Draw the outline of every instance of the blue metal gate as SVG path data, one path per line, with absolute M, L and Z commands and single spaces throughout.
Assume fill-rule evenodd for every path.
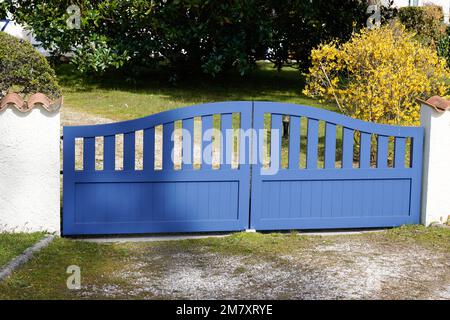
M 421 175 L 422 171 L 423 128 L 391 126 L 366 122 L 354 119 L 321 109 L 282 103 L 254 102 L 254 129 L 263 129 L 269 117 L 272 130 L 283 131 L 283 117 L 289 116 L 289 130 L 288 143 L 284 143 L 288 153 L 288 167 L 283 169 L 280 164 L 271 163 L 272 167 L 266 168 L 259 162 L 252 168 L 251 228 L 259 230 L 307 229 L 378 227 L 396 226 L 420 222 Z M 281 157 L 282 149 L 275 147 L 283 144 L 282 135 L 271 134 L 270 157 Z M 337 134 L 338 130 L 342 138 L 342 152 L 337 152 Z M 300 166 L 302 151 L 306 156 L 304 168 Z M 388 162 L 389 153 L 393 154 L 393 161 Z M 337 160 L 337 154 L 343 158 Z M 375 159 L 370 158 L 375 154 Z
M 182 108 L 134 120 L 104 125 L 64 127 L 64 152 L 63 235 L 229 231 L 243 230 L 250 228 L 260 230 L 347 228 L 395 226 L 420 222 L 420 208 L 423 128 L 390 126 L 365 122 L 320 109 L 296 105 L 266 102 L 223 102 Z M 205 132 L 218 126 L 223 137 L 218 144 L 222 161 L 219 168 L 204 160 L 212 157 L 210 144 L 212 137 Z M 172 156 L 176 142 L 173 135 L 177 127 L 182 129 L 182 161 L 177 168 Z M 141 131 L 143 142 L 142 159 L 143 167 L 136 168 L 136 133 Z M 123 168 L 118 168 L 116 161 L 118 136 L 123 136 Z M 76 142 L 79 138 L 82 146 L 82 168 L 76 168 Z M 264 129 L 270 129 L 270 147 L 262 143 L 256 143 Z M 201 167 L 194 166 L 194 152 L 203 153 Z M 200 133 L 203 141 L 199 150 L 195 151 L 194 144 L 196 133 Z M 263 165 L 264 151 L 270 152 L 270 166 Z M 244 130 L 231 137 L 225 133 L 231 129 L 234 133 L 238 129 Z M 287 168 L 275 158 L 288 158 Z M 230 160 L 234 152 L 238 165 L 234 167 Z M 155 139 L 160 129 L 162 142 Z M 96 160 L 99 148 L 103 156 Z M 96 161 L 103 163 L 101 168 L 97 167 Z M 160 156 L 161 166 L 156 165 Z M 287 135 L 283 138 L 283 129 Z
M 64 156 L 63 235 L 186 232 L 223 231 L 243 230 L 249 227 L 249 216 L 250 164 L 242 164 L 237 168 L 233 168 L 229 165 L 222 165 L 217 169 L 213 168 L 210 163 L 203 163 L 200 168 L 193 168 L 194 122 L 200 122 L 202 134 L 213 127 L 213 115 L 218 114 L 222 131 L 233 128 L 233 113 L 240 115 L 240 129 L 247 130 L 251 128 L 252 116 L 252 102 L 226 102 L 194 106 L 165 112 L 140 119 L 104 125 L 69 127 L 64 127 Z M 181 169 L 175 170 L 171 153 L 174 148 L 173 133 L 175 129 L 175 121 L 182 121 L 183 137 L 183 163 Z M 135 170 L 135 145 L 136 133 L 143 129 L 143 170 Z M 155 127 L 162 125 L 162 168 L 155 168 Z M 83 139 L 83 168 L 77 171 L 75 167 L 75 142 L 78 137 Z M 123 134 L 123 170 L 116 170 L 116 136 Z M 103 170 L 96 170 L 96 137 L 103 137 Z M 248 153 L 249 144 L 240 143 L 242 153 Z M 226 143 L 221 143 L 221 154 L 230 153 L 231 149 L 224 151 Z M 202 143 L 202 153 L 207 152 L 208 140 Z

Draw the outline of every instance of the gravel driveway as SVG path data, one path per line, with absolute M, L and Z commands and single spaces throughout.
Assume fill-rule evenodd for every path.
M 292 233 L 236 233 L 229 236 L 169 241 L 98 243 L 77 240 L 58 238 L 8 279 L 0 283 L 0 299 L 241 299 L 450 299 L 450 229 L 410 226 L 383 231 L 349 235 L 345 234 L 321 236 Z M 80 266 L 81 273 L 81 290 L 69 290 L 66 285 L 68 275 L 65 270 L 72 265 Z
M 194 246 L 172 242 L 149 245 L 133 245 L 133 253 L 113 276 L 119 282 L 127 285 L 86 286 L 81 296 L 131 297 L 147 298 L 192 299 L 450 299 L 450 256 L 448 252 L 437 251 L 415 243 L 406 243 L 388 240 L 381 235 L 339 236 L 326 237 L 310 236 L 306 239 L 296 240 L 297 246 L 282 248 L 273 252 L 246 252 L 242 254 L 213 246 L 206 240 L 200 241 Z

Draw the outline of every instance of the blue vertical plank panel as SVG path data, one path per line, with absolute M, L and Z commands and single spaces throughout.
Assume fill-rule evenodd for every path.
M 115 169 L 115 135 L 111 135 L 109 136 L 105 136 L 104 139 L 104 151 L 103 149 L 104 157 L 104 170 L 107 171 L 114 171 Z
M 124 170 L 127 171 L 131 171 L 135 170 L 135 132 L 124 133 Z
M 233 130 L 232 119 L 232 114 L 221 114 L 221 130 L 222 138 L 220 152 L 220 158 L 222 162 L 221 165 L 221 169 L 231 169 L 232 157 L 234 150 L 234 143 L 233 139 L 228 130 Z
M 270 217 L 269 212 L 269 197 L 267 197 L 263 196 L 269 193 L 269 189 L 268 191 L 270 185 L 266 183 L 265 183 L 260 186 L 261 188 L 261 192 L 262 196 L 258 199 L 260 199 L 260 203 L 257 204 L 260 205 L 260 210 L 257 212 L 260 217 L 264 219 L 266 219 Z
M 410 168 L 413 173 L 413 176 L 411 180 L 411 195 L 410 214 L 411 218 L 414 222 L 412 223 L 419 223 L 420 221 L 421 192 L 422 178 L 422 162 L 424 134 L 424 128 L 420 127 L 411 138 L 412 144 L 412 167 Z
M 405 158 L 406 142 L 406 138 L 402 137 L 397 137 L 395 138 L 395 142 L 394 167 L 397 168 L 404 168 L 405 166 Z
M 335 228 L 391 227 L 419 222 L 421 160 L 423 133 L 423 128 L 391 126 L 365 122 L 324 110 L 303 106 L 282 103 L 256 102 L 254 108 L 254 129 L 258 130 L 264 127 L 264 114 L 282 114 L 292 117 L 308 117 L 307 158 L 307 170 L 282 170 L 267 172 L 258 165 L 253 168 L 252 185 L 251 227 L 258 230 L 322 229 Z M 413 160 L 411 168 L 396 167 L 392 168 L 387 167 L 388 136 L 396 137 L 401 144 L 404 137 L 411 137 L 413 141 Z M 326 121 L 325 146 L 325 168 L 334 170 L 323 170 L 317 167 L 317 121 Z M 370 168 L 371 144 L 372 135 L 386 137 L 385 145 L 382 137 L 379 145 L 386 167 Z M 336 126 L 343 126 L 343 168 L 334 168 Z M 361 133 L 359 167 L 353 167 L 354 135 L 355 130 Z
M 391 126 L 365 122 L 320 109 L 289 104 L 262 102 L 230 102 L 209 104 L 173 110 L 135 120 L 105 125 L 70 127 L 64 127 L 63 235 L 231 231 L 252 228 L 259 230 L 389 227 L 420 222 L 421 177 L 424 128 Z M 247 162 L 241 164 L 238 170 L 174 170 L 171 155 L 173 147 L 172 135 L 174 121 L 183 121 L 199 117 L 211 120 L 204 129 L 212 128 L 212 114 L 228 114 L 241 113 L 241 127 L 243 131 L 264 129 L 264 114 L 274 114 L 273 126 L 282 129 L 281 115 L 288 115 L 293 119 L 303 117 L 311 119 L 308 123 L 308 170 L 270 170 L 261 166 L 261 160 L 251 165 Z M 329 130 L 337 125 L 344 127 L 344 155 L 349 149 L 343 169 L 324 170 L 317 168 L 318 120 L 326 122 Z M 144 171 L 136 171 L 128 155 L 134 154 L 134 133 L 138 130 L 144 130 Z M 154 127 L 163 124 L 163 170 L 154 170 Z M 125 171 L 113 171 L 114 137 L 124 133 Z M 361 155 L 359 168 L 352 168 L 353 146 L 348 141 L 355 129 L 361 132 Z M 104 136 L 105 170 L 95 171 L 95 136 Z M 75 138 L 84 138 L 84 171 L 75 171 Z M 379 136 L 378 168 L 370 168 L 370 139 L 372 134 Z M 395 166 L 387 169 L 388 137 L 395 137 Z M 405 138 L 412 141 L 412 163 L 410 169 L 403 166 Z M 250 154 L 258 147 L 241 141 L 241 153 Z M 332 158 L 325 152 L 325 167 L 331 169 Z M 332 145 L 332 135 L 325 137 L 325 145 Z M 225 118 L 220 122 L 227 127 L 231 122 Z M 289 143 L 296 143 L 294 134 Z M 151 158 L 152 165 L 146 165 Z
M 154 126 L 150 128 L 144 129 L 143 145 L 143 169 L 147 171 L 153 171 L 155 168 L 155 131 Z
M 301 216 L 310 218 L 312 214 L 311 210 L 311 206 L 313 197 L 312 190 L 312 181 L 305 181 L 302 185 L 301 203 Z
M 211 114 L 225 114 L 240 113 L 243 131 L 251 129 L 253 104 L 249 102 L 227 102 L 201 105 L 172 110 L 140 119 L 116 123 L 91 126 L 64 127 L 64 156 L 63 235 L 120 234 L 229 231 L 243 230 L 249 228 L 250 174 L 250 165 L 245 164 L 237 170 L 189 170 L 192 165 L 182 167 L 187 170 L 173 170 L 172 152 L 174 144 L 172 138 L 175 121 L 181 121 L 185 127 L 193 128 L 193 118 L 198 117 L 211 118 Z M 135 155 L 135 141 L 134 132 L 144 130 L 144 170 L 134 170 Z M 163 126 L 163 145 L 162 150 L 163 170 L 154 170 L 155 148 L 155 126 Z M 124 170 L 114 171 L 115 143 L 115 135 L 124 134 Z M 105 170 L 95 171 L 95 136 L 104 136 Z M 76 138 L 83 138 L 85 152 L 84 171 L 75 171 L 75 142 Z
M 363 209 L 363 205 L 361 201 L 362 201 L 363 195 L 362 190 L 363 192 L 363 186 L 362 184 L 363 180 L 355 180 L 353 184 L 352 189 L 353 193 L 351 198 L 352 206 L 351 214 L 350 216 L 354 217 L 354 216 L 358 217 L 361 216 Z
M 269 188 L 268 195 L 270 195 L 269 206 L 268 210 L 269 208 L 268 214 L 270 219 L 272 219 L 277 215 L 279 214 L 280 196 L 280 192 L 279 183 L 278 181 L 274 181 L 269 184 Z
M 364 168 L 365 169 L 370 168 L 371 162 L 371 133 L 361 132 L 360 135 L 360 168 Z
M 251 210 L 249 213 L 249 229 L 256 229 L 258 226 L 260 221 L 263 220 L 268 219 L 268 207 L 269 201 L 268 197 L 263 197 L 268 191 L 268 185 L 264 183 L 263 176 L 267 170 L 264 166 L 263 161 L 264 163 L 263 151 L 266 152 L 265 148 L 262 143 L 258 143 L 258 160 L 252 166 L 251 187 L 252 191 L 251 204 Z M 265 108 L 259 108 L 258 103 L 253 103 L 252 110 L 253 115 L 251 121 L 253 125 L 253 129 L 258 133 L 258 135 L 266 129 L 265 124 Z M 262 141 L 263 137 L 258 136 L 258 140 Z M 264 150 L 259 150 L 260 147 Z
M 342 216 L 342 182 L 341 180 L 337 180 L 332 182 L 333 189 L 332 198 L 332 207 L 331 216 L 334 217 L 338 217 Z
M 321 198 L 321 212 L 320 216 L 323 217 L 330 217 L 332 214 L 332 202 L 333 182 L 335 181 L 330 181 L 332 182 L 327 182 L 323 183 L 321 190 L 322 197 Z
M 352 168 L 353 166 L 353 152 L 354 134 L 354 130 L 350 129 L 351 128 L 344 127 L 342 136 L 343 140 L 342 162 L 342 168 Z
M 74 185 L 76 171 L 75 168 L 75 140 L 77 137 L 76 133 L 72 131 L 65 126 L 63 129 L 63 173 L 64 171 L 63 180 L 63 209 L 62 230 L 70 230 L 75 223 L 76 216 L 75 213 L 75 207 L 76 203 L 75 194 L 75 183 Z
M 174 122 L 163 123 L 163 171 L 169 170 L 173 170 L 174 169 L 174 165 L 172 157 L 173 157 L 174 143 L 174 141 L 172 141 L 174 130 Z
M 324 167 L 327 169 L 333 169 L 337 166 L 335 164 L 336 158 L 335 160 L 336 154 L 336 125 L 331 123 L 327 122 L 325 128 L 325 163 Z
M 315 180 L 311 182 L 311 198 L 310 202 L 311 210 L 311 217 L 320 217 L 322 208 L 322 200 L 321 202 L 322 194 L 322 181 L 318 180 Z
M 210 190 L 210 196 L 209 200 L 210 206 L 208 211 L 209 213 L 209 217 L 213 219 L 219 219 L 219 215 L 218 213 L 220 209 L 220 202 L 219 204 L 220 195 L 222 188 L 225 183 L 224 183 L 219 185 L 219 186 L 215 188 L 211 187 Z
M 247 127 L 243 124 L 248 123 L 252 123 L 252 116 L 247 114 L 240 113 L 240 126 L 239 124 L 240 129 L 238 138 L 239 142 L 239 169 L 244 168 L 246 170 L 250 170 L 251 154 L 250 149 L 256 147 L 252 145 L 251 136 L 248 135 L 249 131 Z M 249 183 L 245 186 L 251 188 Z
M 234 211 L 231 207 L 230 204 L 232 204 L 232 200 L 230 196 L 231 192 L 231 183 L 226 183 L 228 184 L 224 185 L 219 194 L 219 207 L 218 205 L 219 211 L 219 218 L 221 219 L 225 219 L 232 215 Z
M 73 136 L 69 136 L 69 133 L 66 132 L 68 131 L 63 129 L 64 134 L 63 145 L 63 171 L 67 171 L 67 175 L 71 178 L 71 174 L 75 172 L 75 138 L 77 138 Z
M 183 120 L 182 125 L 183 130 L 182 143 L 182 170 L 193 169 L 193 164 L 194 134 L 194 118 L 192 118 Z
M 279 208 L 277 217 L 280 218 L 287 218 L 289 217 L 291 208 L 290 203 L 290 190 L 292 187 L 290 181 L 283 181 L 281 182 L 280 183 L 280 200 L 279 202 L 280 208 Z
M 388 136 L 378 135 L 377 142 L 377 168 L 386 168 L 388 167 L 387 163 L 388 159 L 388 148 L 389 138 Z
M 212 153 L 213 149 L 211 148 L 212 144 L 212 134 L 211 130 L 213 129 L 213 117 L 212 115 L 202 116 L 202 166 L 201 164 L 202 169 L 211 169 L 212 167 Z M 205 149 L 210 151 L 212 152 L 206 151 L 205 153 Z
M 85 137 L 83 140 L 83 171 L 95 171 L 95 137 Z
M 307 163 L 306 168 L 309 169 L 317 169 L 318 147 L 318 123 L 319 123 L 317 119 L 314 119 L 308 118 L 307 133 Z
M 289 143 L 289 148 L 288 152 L 289 156 L 289 169 L 299 169 L 300 146 L 301 123 L 301 117 L 290 116 Z
M 369 180 L 364 180 L 362 181 L 363 183 L 362 191 L 363 195 L 362 198 L 363 208 L 361 212 L 361 217 L 366 217 L 370 215 L 370 211 L 371 207 L 368 204 L 372 196 L 370 192 L 371 191 L 370 186 L 371 181 Z
M 291 204 L 289 219 L 301 217 L 300 216 L 301 212 L 300 208 L 301 204 L 301 198 L 302 197 L 298 196 L 302 194 L 302 184 L 299 183 L 295 181 L 291 181 L 291 186 L 292 186 L 290 190 L 291 196 L 290 194 Z

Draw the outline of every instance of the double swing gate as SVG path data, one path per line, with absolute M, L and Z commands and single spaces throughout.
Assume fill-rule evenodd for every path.
M 268 230 L 385 227 L 420 223 L 420 210 L 423 128 L 391 126 L 365 122 L 320 109 L 290 104 L 266 102 L 223 102 L 181 108 L 130 121 L 92 126 L 64 127 L 63 235 L 233 231 L 249 229 Z

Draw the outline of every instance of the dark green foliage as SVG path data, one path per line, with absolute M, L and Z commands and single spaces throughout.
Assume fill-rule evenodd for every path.
M 398 13 L 398 17 L 400 21 L 408 30 L 416 32 L 419 41 L 426 45 L 437 43 L 445 37 L 446 31 L 446 26 L 443 21 L 445 17 L 441 6 L 427 5 L 420 7 L 404 7 L 399 9 Z
M 204 72 L 213 76 L 226 70 L 235 69 L 242 75 L 246 74 L 255 67 L 255 61 L 263 57 L 270 37 L 270 25 L 267 19 L 270 10 L 265 1 L 259 0 L 233 1 L 224 1 L 220 0 L 206 1 L 192 0 L 188 1 L 174 1 L 155 9 L 154 16 L 153 33 L 159 43 L 163 44 L 157 51 L 178 71 L 195 70 L 200 68 Z
M 269 58 L 278 69 L 287 64 L 298 68 L 303 69 L 309 65 L 309 58 L 311 50 L 319 44 L 323 42 L 327 42 L 334 39 L 339 39 L 346 41 L 351 35 L 354 30 L 363 27 L 368 17 L 366 13 L 367 4 L 357 0 L 337 1 L 317 0 L 313 1 L 305 0 L 292 0 L 282 1 L 272 0 L 272 5 L 274 9 L 274 13 L 272 18 L 273 24 L 273 36 L 270 48 Z
M 321 42 L 336 38 L 346 40 L 354 30 L 364 26 L 368 16 L 366 2 L 359 0 L 288 0 L 284 1 L 272 0 L 153 0 L 104 0 L 100 1 L 86 0 L 12 0 L 8 5 L 16 20 L 30 26 L 43 46 L 56 56 L 76 49 L 73 61 L 81 72 L 99 74 L 111 69 L 146 68 L 161 64 L 168 64 L 174 75 L 201 72 L 214 76 L 233 69 L 243 76 L 255 68 L 255 60 L 270 59 L 278 69 L 289 64 L 301 70 L 308 66 L 311 49 Z M 81 10 L 81 29 L 69 29 L 66 22 L 70 15 L 66 10 L 70 4 L 77 4 Z
M 54 71 L 50 66 L 45 58 L 38 52 L 28 42 L 20 40 L 3 32 L 0 32 L 0 89 L 1 91 L 0 96 L 2 96 L 10 91 L 25 95 L 38 92 L 42 92 L 52 98 L 60 97 L 60 91 Z
M 438 55 L 446 59 L 447 63 L 447 64 L 450 68 L 450 35 L 449 33 L 450 29 L 448 29 L 447 35 L 443 38 L 437 43 L 437 49 Z

